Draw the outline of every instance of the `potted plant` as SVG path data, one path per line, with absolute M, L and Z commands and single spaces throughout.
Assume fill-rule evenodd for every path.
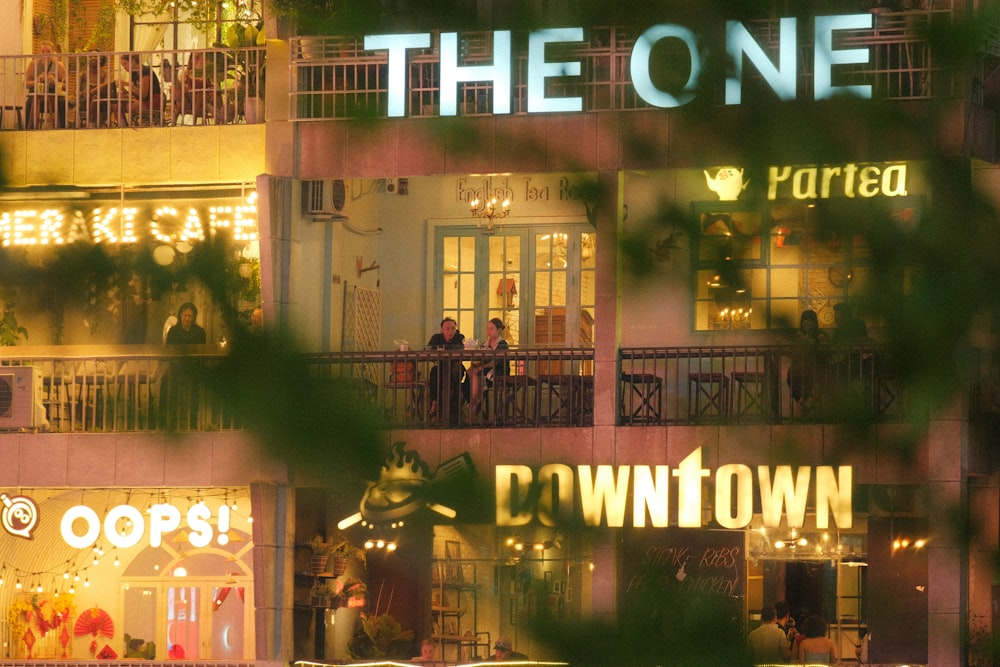
M 349 562 L 352 558 L 359 560 L 362 564 L 366 564 L 366 555 L 364 550 L 354 546 L 345 539 L 333 544 L 330 554 L 333 560 L 332 567 L 335 576 L 340 576 L 344 573 Z
M 0 316 L 0 346 L 12 346 L 17 345 L 22 338 L 27 339 L 28 335 L 27 329 L 19 324 L 16 315 L 14 308 L 13 296 L 9 293 L 4 297 L 0 298 L 4 302 L 4 307 Z
M 326 580 L 318 579 L 310 591 L 310 607 L 327 608 L 331 606 L 334 596 L 333 591 Z
M 387 658 L 404 659 L 408 658 L 414 634 L 413 630 L 403 628 L 399 621 L 389 614 L 366 614 L 362 612 L 358 620 L 354 634 L 348 644 L 348 654 L 355 659 L 380 659 Z
M 257 14 L 228 26 L 224 38 L 225 44 L 234 50 L 235 66 L 230 70 L 235 78 L 233 82 L 238 110 L 242 112 L 248 124 L 256 123 L 261 119 L 262 103 L 265 93 L 266 58 L 264 53 L 258 50 L 248 50 L 248 47 L 264 46 L 266 42 L 262 19 Z
M 366 28 L 371 27 L 373 19 L 377 19 L 379 12 L 372 7 L 372 3 L 362 0 L 271 0 L 268 7 L 276 17 L 291 19 L 296 25 L 298 35 L 309 35 L 363 34 Z

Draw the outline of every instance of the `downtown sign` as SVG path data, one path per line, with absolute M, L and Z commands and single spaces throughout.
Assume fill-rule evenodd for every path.
M 849 466 L 752 466 L 736 463 L 721 464 L 714 472 L 702 466 L 702 449 L 698 446 L 673 469 L 666 465 L 586 465 L 546 464 L 535 471 L 524 465 L 497 465 L 495 469 L 496 503 L 496 526 L 521 526 L 535 521 L 548 526 L 575 524 L 615 527 L 662 527 L 703 528 L 712 523 L 725 529 L 744 529 L 754 519 L 754 495 L 758 495 L 763 527 L 780 528 L 784 519 L 788 528 L 803 528 L 808 509 L 815 510 L 815 527 L 820 530 L 829 529 L 831 517 L 839 529 L 852 528 L 852 499 L 853 469 Z M 706 477 L 714 481 L 714 493 L 708 503 L 705 495 Z M 671 498 L 677 509 L 671 512 Z

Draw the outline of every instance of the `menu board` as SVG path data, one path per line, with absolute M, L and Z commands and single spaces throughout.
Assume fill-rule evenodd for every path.
M 743 531 L 673 528 L 623 530 L 623 536 L 619 586 L 621 610 L 646 616 L 667 618 L 676 613 L 686 614 L 693 608 L 721 616 L 738 624 L 743 617 L 746 577 L 745 552 L 745 537 Z

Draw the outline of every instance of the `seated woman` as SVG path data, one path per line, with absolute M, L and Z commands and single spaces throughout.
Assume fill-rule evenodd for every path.
M 479 417 L 483 392 L 486 387 L 492 386 L 493 378 L 497 376 L 509 375 L 509 362 L 500 357 L 477 360 L 471 363 L 466 375 L 471 418 L 475 421 Z M 480 348 L 501 352 L 509 349 L 509 345 L 502 335 L 505 326 L 500 318 L 492 318 L 486 325 L 487 337 Z
M 142 64 L 139 54 L 124 54 L 121 58 L 122 65 L 128 77 L 118 85 L 117 115 L 120 126 L 129 125 L 158 124 L 164 108 L 162 91 L 159 79 L 150 66 Z
M 214 59 L 206 59 L 206 51 L 197 51 L 192 54 L 188 66 L 177 69 L 173 87 L 173 124 L 181 124 L 185 116 L 191 116 L 194 124 L 200 119 L 203 124 L 207 124 L 209 118 L 216 118 L 220 95 L 216 83 L 216 69 Z
M 64 128 L 66 113 L 66 96 L 65 92 L 66 72 L 65 65 L 53 55 L 55 50 L 53 42 L 46 40 L 39 42 L 39 55 L 28 64 L 25 70 L 26 102 L 27 124 L 28 129 L 40 129 L 44 121 L 50 119 L 54 128 Z

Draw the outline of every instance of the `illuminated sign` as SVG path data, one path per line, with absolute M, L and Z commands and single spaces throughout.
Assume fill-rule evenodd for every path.
M 380 469 L 379 479 L 368 484 L 360 503 L 359 512 L 343 519 L 338 524 L 338 528 L 343 530 L 359 523 L 369 527 L 396 527 L 404 520 L 423 508 L 429 509 L 448 519 L 454 519 L 457 514 L 454 509 L 435 501 L 434 496 L 435 486 L 442 482 L 471 474 L 473 468 L 470 456 L 466 453 L 443 462 L 435 473 L 431 474 L 429 467 L 414 450 L 405 450 L 405 442 L 395 442 Z
M 848 163 L 842 166 L 771 166 L 768 171 L 768 200 L 781 198 L 804 199 L 827 199 L 833 197 L 861 198 L 907 196 L 907 167 L 905 163 L 882 165 Z
M 702 73 L 704 53 L 699 47 L 700 39 L 690 28 L 666 22 L 648 28 L 635 40 L 629 60 L 632 84 L 639 98 L 653 107 L 674 109 L 695 99 Z M 726 21 L 726 51 L 732 66 L 725 83 L 725 104 L 741 105 L 744 58 L 754 66 L 767 86 L 783 101 L 795 100 L 799 63 L 798 18 L 780 18 L 777 37 L 777 64 L 768 56 L 766 48 L 755 40 L 747 27 L 738 21 Z M 442 116 L 457 116 L 458 84 L 468 82 L 490 82 L 493 87 L 493 114 L 511 113 L 512 73 L 512 47 L 511 30 L 493 31 L 493 64 L 459 65 L 460 42 L 458 32 L 441 32 L 436 50 L 440 53 L 440 112 Z M 813 99 L 820 100 L 844 93 L 867 99 L 872 97 L 871 85 L 833 85 L 834 66 L 868 64 L 870 57 L 868 48 L 834 48 L 835 34 L 839 31 L 872 29 L 874 19 L 871 13 L 815 17 L 813 24 L 812 65 Z M 584 29 L 580 27 L 535 30 L 529 33 L 527 60 L 527 113 L 575 112 L 583 110 L 583 98 L 578 96 L 552 97 L 546 94 L 546 81 L 551 78 L 581 76 L 582 64 L 578 61 L 550 62 L 546 60 L 546 47 L 551 44 L 578 43 L 584 41 Z M 388 55 L 387 86 L 387 112 L 389 117 L 405 117 L 408 94 L 407 51 L 432 48 L 432 32 L 364 36 L 364 49 L 371 51 L 386 51 Z M 650 71 L 651 55 L 656 46 L 669 41 L 678 43 L 686 49 L 690 63 L 685 85 L 680 91 L 670 92 L 658 87 Z
M 581 518 L 586 525 L 600 526 L 605 519 L 608 527 L 643 526 L 667 527 L 671 522 L 670 500 L 672 487 L 676 492 L 676 511 L 673 517 L 679 527 L 699 528 L 704 526 L 703 482 L 712 472 L 702 467 L 702 454 L 700 446 L 673 469 L 666 465 L 644 466 L 579 465 L 551 464 L 542 466 L 536 473 L 525 465 L 498 465 L 495 469 L 496 495 L 496 525 L 501 526 L 520 526 L 537 519 L 542 525 L 554 526 Z M 744 464 L 724 464 L 714 473 L 714 500 L 710 511 L 716 523 L 724 528 L 739 529 L 747 527 L 752 520 L 754 491 L 759 493 L 764 527 L 780 527 L 783 516 L 789 528 L 803 528 L 807 507 L 815 508 L 816 529 L 827 530 L 831 514 L 839 529 L 852 527 L 852 467 L 777 465 L 773 470 L 767 466 L 756 466 L 756 470 Z M 631 501 L 632 518 L 626 516 Z M 579 512 L 574 506 L 578 499 Z
M 96 543 L 103 529 L 104 536 L 113 547 L 126 548 L 134 546 L 142 540 L 148 530 L 148 541 L 151 547 L 161 547 L 163 536 L 180 528 L 182 524 L 182 514 L 180 509 L 171 504 L 162 503 L 151 506 L 144 515 L 139 509 L 129 505 L 118 505 L 109 509 L 102 520 L 96 511 L 85 505 L 73 506 L 63 514 L 60 526 L 61 535 L 66 544 L 74 548 L 82 549 L 91 547 Z M 219 544 L 224 545 L 229 542 L 228 532 L 230 528 L 231 510 L 227 504 L 220 505 L 215 515 L 215 527 L 210 521 L 213 511 L 203 502 L 198 502 L 188 509 L 184 518 L 190 544 L 196 548 L 208 547 L 214 536 Z
M 908 195 L 906 163 L 847 163 L 842 165 L 772 166 L 768 168 L 768 200 L 785 199 L 810 200 L 840 197 L 849 198 L 900 197 Z M 727 166 L 719 169 L 714 176 L 708 171 L 704 171 L 707 188 L 718 195 L 720 201 L 737 201 L 749 183 L 742 168 Z
M 38 523 L 38 508 L 32 499 L 25 496 L 10 496 L 5 493 L 0 493 L 0 502 L 3 506 L 0 512 L 0 524 L 8 534 L 26 539 L 33 539 L 32 532 Z

